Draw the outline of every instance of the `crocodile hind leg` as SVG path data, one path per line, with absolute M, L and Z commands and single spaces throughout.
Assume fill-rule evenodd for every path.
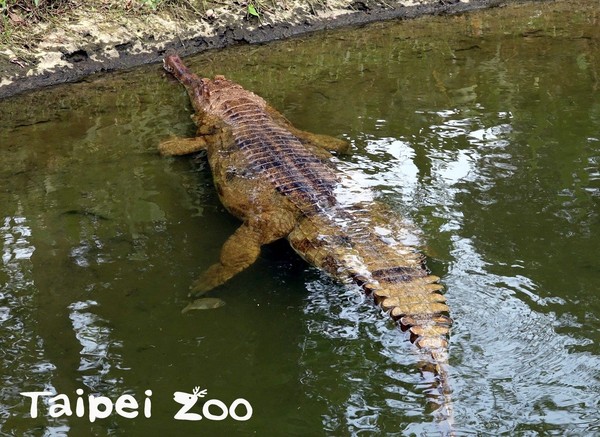
M 317 148 L 327 152 L 346 153 L 348 153 L 349 145 L 347 141 L 326 135 L 313 133 L 292 128 L 291 131 L 303 144 L 313 148 Z
M 299 139 L 304 145 L 310 149 L 313 153 L 321 158 L 328 159 L 332 156 L 329 152 L 343 153 L 347 153 L 349 148 L 349 142 L 331 136 L 304 131 L 295 127 L 288 121 L 286 117 L 268 105 L 265 110 L 272 118 L 275 121 L 286 129 Z
M 160 154 L 164 156 L 177 156 L 189 154 L 207 149 L 207 140 L 203 137 L 181 138 L 176 137 L 161 142 L 158 147 Z
M 261 246 L 287 236 L 294 228 L 296 221 L 295 215 L 289 211 L 281 209 L 274 212 L 260 214 L 243 223 L 224 244 L 221 250 L 219 262 L 212 265 L 195 281 L 191 288 L 189 297 L 197 297 L 222 284 L 254 263 L 259 256 Z

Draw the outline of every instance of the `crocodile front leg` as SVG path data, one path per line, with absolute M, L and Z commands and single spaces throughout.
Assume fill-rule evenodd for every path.
M 197 297 L 222 284 L 254 263 L 259 256 L 261 246 L 285 237 L 294 229 L 296 222 L 296 216 L 291 211 L 280 209 L 275 211 L 255 216 L 244 222 L 224 244 L 221 250 L 219 262 L 212 265 L 195 281 L 191 288 L 190 297 Z
M 231 142 L 230 131 L 225 127 L 221 121 L 210 116 L 203 114 L 197 115 L 195 114 L 192 118 L 198 127 L 195 137 L 185 138 L 176 137 L 161 142 L 158 147 L 160 154 L 164 156 L 179 156 L 193 153 L 208 149 L 211 145 L 216 147 L 220 144 L 226 144 Z

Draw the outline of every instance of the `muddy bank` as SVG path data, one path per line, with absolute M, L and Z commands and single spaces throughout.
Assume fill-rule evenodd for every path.
M 263 13 L 259 18 L 248 15 L 243 9 L 233 10 L 230 6 L 215 10 L 208 16 L 198 17 L 192 20 L 175 20 L 159 16 L 141 19 L 120 17 L 113 20 L 106 20 L 106 16 L 85 11 L 53 29 L 37 29 L 45 33 L 42 42 L 33 47 L 18 51 L 10 48 L 0 51 L 0 99 L 25 91 L 56 84 L 76 81 L 96 73 L 124 69 L 148 63 L 159 62 L 166 51 L 172 49 L 184 56 L 211 49 L 216 49 L 236 44 L 255 44 L 343 26 L 357 26 L 376 21 L 395 19 L 408 19 L 431 14 L 456 14 L 479 9 L 501 6 L 516 2 L 508 0 L 403 0 L 397 1 L 367 0 L 350 1 L 342 0 L 319 9 L 307 6 L 288 7 L 283 10 L 271 13 Z

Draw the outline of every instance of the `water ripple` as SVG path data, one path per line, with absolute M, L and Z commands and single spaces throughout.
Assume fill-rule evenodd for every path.
M 571 352 L 572 346 L 584 346 L 590 340 L 556 333 L 555 326 L 562 324 L 553 313 L 544 314 L 534 311 L 516 296 L 515 290 L 530 295 L 533 282 L 522 274 L 510 277 L 491 274 L 469 240 L 455 238 L 454 261 L 446 281 L 456 323 L 451 340 L 451 357 L 473 370 L 456 379 L 455 397 L 461 401 L 457 403 L 458 420 L 466 424 L 467 429 L 476 430 L 493 426 L 493 432 L 517 432 L 520 423 L 545 423 L 557 426 L 569 425 L 567 429 L 575 430 L 579 426 L 595 426 L 593 421 L 583 422 L 581 413 L 598 407 L 600 403 L 594 394 L 600 389 L 599 378 L 589 379 L 600 367 L 600 358 L 589 354 Z

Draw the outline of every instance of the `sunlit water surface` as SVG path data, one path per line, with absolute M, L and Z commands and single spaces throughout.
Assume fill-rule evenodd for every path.
M 418 355 L 403 333 L 356 291 L 346 289 L 305 264 L 283 243 L 267 247 L 256 264 L 210 295 L 224 299 L 228 305 L 218 310 L 181 314 L 190 283 L 216 259 L 220 246 L 239 224 L 220 207 L 203 158 L 166 159 L 156 155 L 157 142 L 172 135 L 191 135 L 190 105 L 184 91 L 156 65 L 126 73 L 113 74 L 0 102 L 0 359 L 0 427 L 3 435 L 339 435 L 435 435 L 439 432 L 426 401 L 427 385 L 417 367 Z M 348 139 L 354 151 L 339 166 L 418 229 L 429 268 L 442 279 L 455 324 L 450 337 L 450 362 L 457 435 L 600 435 L 600 92 L 600 10 L 597 2 L 533 4 L 470 15 L 381 24 L 262 46 L 240 47 L 187 60 L 203 75 L 225 74 L 265 97 L 300 128 Z M 45 390 L 69 395 L 74 405 L 78 389 L 114 398 L 129 392 L 141 405 L 151 389 L 151 417 L 123 418 L 115 414 L 91 423 L 87 417 L 50 417 L 42 402 L 38 419 L 29 417 L 30 402 L 18 393 Z M 228 405 L 237 398 L 247 398 L 254 410 L 250 421 L 176 421 L 175 391 L 191 392 L 197 385 Z

